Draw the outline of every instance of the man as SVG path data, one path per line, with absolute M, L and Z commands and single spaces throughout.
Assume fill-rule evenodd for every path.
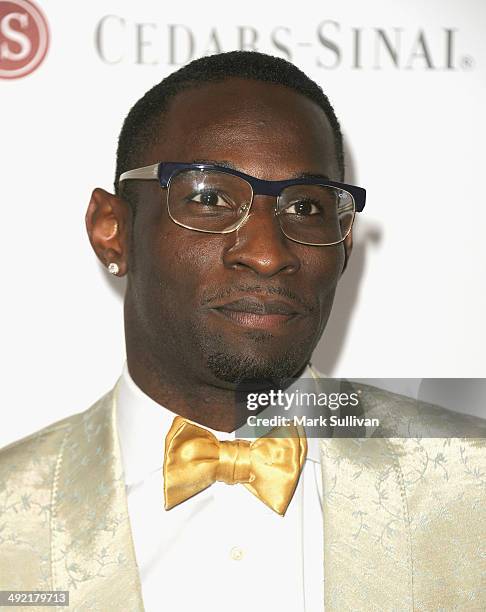
M 239 440 L 234 433 L 246 416 L 235 401 L 235 390 L 243 381 L 319 378 L 308 362 L 329 318 L 335 290 L 352 250 L 351 227 L 355 212 L 363 209 L 364 195 L 361 189 L 344 183 L 342 136 L 333 109 L 319 87 L 290 63 L 257 53 L 234 52 L 196 60 L 155 86 L 131 109 L 120 134 L 114 194 L 95 188 L 86 215 L 89 238 L 98 257 L 113 274 L 127 277 L 125 312 L 127 364 L 115 388 L 84 413 L 74 415 L 4 449 L 0 454 L 0 588 L 6 590 L 69 590 L 71 610 L 289 610 L 479 610 L 485 608 L 485 425 L 478 419 L 457 416 L 375 389 L 361 386 L 361 411 L 378 414 L 388 438 L 325 437 L 319 442 L 301 431 L 270 446 L 265 439 Z M 433 423 L 436 438 L 404 437 L 419 417 Z M 464 439 L 436 436 L 445 418 L 460 428 Z

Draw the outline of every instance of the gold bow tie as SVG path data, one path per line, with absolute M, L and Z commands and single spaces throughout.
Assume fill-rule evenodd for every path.
M 281 515 L 285 513 L 294 493 L 307 453 L 307 443 L 304 431 L 292 425 L 273 429 L 268 435 L 285 435 L 285 437 L 262 437 L 251 442 L 246 440 L 220 441 L 209 431 L 177 415 L 166 437 L 163 473 L 164 483 L 165 509 L 170 509 L 208 487 L 216 481 L 220 481 L 230 484 L 242 483 L 251 492 L 268 506 Z

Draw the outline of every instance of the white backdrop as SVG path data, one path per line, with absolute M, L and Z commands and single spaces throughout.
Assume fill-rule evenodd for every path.
M 102 0 L 92 3 L 35 0 L 49 22 L 50 42 L 46 60 L 27 77 L 0 81 L 0 174 L 2 290 L 0 326 L 1 340 L 2 409 L 1 446 L 44 425 L 85 408 L 113 384 L 124 362 L 121 281 L 109 278 L 91 251 L 84 227 L 84 215 L 91 190 L 96 186 L 112 189 L 117 134 L 130 107 L 149 87 L 194 56 L 248 46 L 290 59 L 321 84 L 333 104 L 344 130 L 348 152 L 348 180 L 368 188 L 368 204 L 356 228 L 355 250 L 340 287 L 329 326 L 315 354 L 314 365 L 329 374 L 354 378 L 419 377 L 486 377 L 484 314 L 486 310 L 484 229 L 486 209 L 483 193 L 486 91 L 486 4 L 481 0 L 380 0 L 283 3 L 200 1 L 179 2 Z

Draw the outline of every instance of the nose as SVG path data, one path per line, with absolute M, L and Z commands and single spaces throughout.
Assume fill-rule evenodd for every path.
M 300 267 L 300 261 L 293 248 L 291 241 L 286 238 L 275 215 L 275 198 L 268 196 L 255 196 L 250 213 L 243 225 L 236 231 L 228 234 L 229 246 L 224 252 L 223 258 L 225 266 L 234 269 L 248 269 L 263 277 L 271 277 L 279 273 L 288 274 L 294 274 Z

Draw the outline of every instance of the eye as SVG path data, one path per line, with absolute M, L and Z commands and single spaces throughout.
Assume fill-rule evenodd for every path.
M 285 214 L 290 214 L 302 216 L 306 216 L 318 214 L 322 214 L 322 209 L 319 202 L 317 200 L 307 199 L 302 199 L 295 202 L 286 207 L 282 212 Z
M 218 207 L 231 208 L 231 204 L 227 200 L 226 198 L 217 191 L 213 190 L 206 190 L 201 192 L 192 194 L 188 199 L 188 201 L 197 203 L 209 208 L 214 207 L 212 208 Z

